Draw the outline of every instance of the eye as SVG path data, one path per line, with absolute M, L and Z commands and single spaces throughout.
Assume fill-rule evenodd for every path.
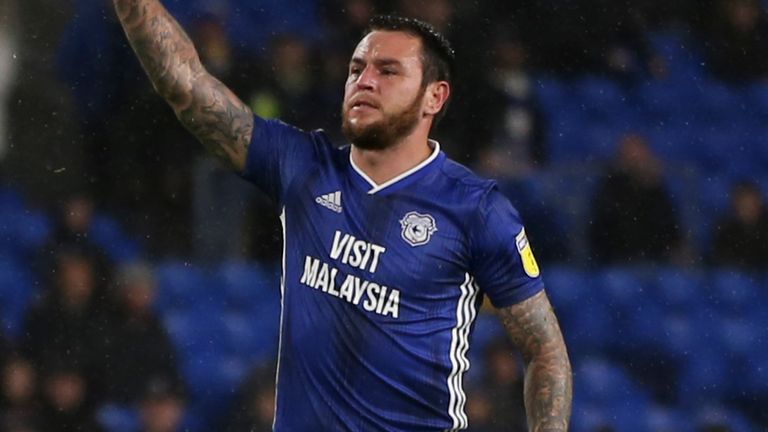
M 398 74 L 396 73 L 398 72 L 394 69 L 390 68 L 384 68 L 381 73 L 383 74 L 381 75 L 390 76 Z
M 358 66 L 351 66 L 349 70 L 349 75 L 352 76 L 356 76 L 360 74 L 361 72 L 361 68 Z

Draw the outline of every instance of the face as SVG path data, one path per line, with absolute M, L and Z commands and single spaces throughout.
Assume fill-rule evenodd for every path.
M 75 257 L 65 256 L 60 258 L 59 265 L 59 288 L 64 299 L 70 304 L 80 305 L 88 302 L 94 290 L 94 277 L 92 264 L 88 259 L 80 257 Z
M 393 145 L 400 139 L 410 134 L 417 126 L 424 115 L 424 96 L 427 89 L 422 85 L 423 71 L 421 56 L 421 43 L 418 38 L 403 32 L 387 31 L 374 31 L 366 36 L 358 45 L 351 59 L 342 110 L 342 129 L 347 139 L 359 148 L 375 150 L 385 149 Z

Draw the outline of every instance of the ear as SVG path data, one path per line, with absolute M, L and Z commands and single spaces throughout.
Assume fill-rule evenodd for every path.
M 437 81 L 432 83 L 428 84 L 425 94 L 424 114 L 429 115 L 435 115 L 440 111 L 447 101 L 450 95 L 450 87 L 447 81 Z

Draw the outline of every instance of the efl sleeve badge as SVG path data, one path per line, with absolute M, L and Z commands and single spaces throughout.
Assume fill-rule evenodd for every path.
M 526 235 L 524 227 L 516 237 L 516 247 L 522 261 L 525 272 L 529 277 L 534 278 L 539 276 L 540 270 L 534 256 L 529 242 Z

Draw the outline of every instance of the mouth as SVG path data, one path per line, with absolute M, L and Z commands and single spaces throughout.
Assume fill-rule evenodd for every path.
M 378 109 L 378 106 L 372 102 L 368 101 L 360 100 L 354 102 L 350 104 L 350 110 L 355 111 L 359 110 Z

